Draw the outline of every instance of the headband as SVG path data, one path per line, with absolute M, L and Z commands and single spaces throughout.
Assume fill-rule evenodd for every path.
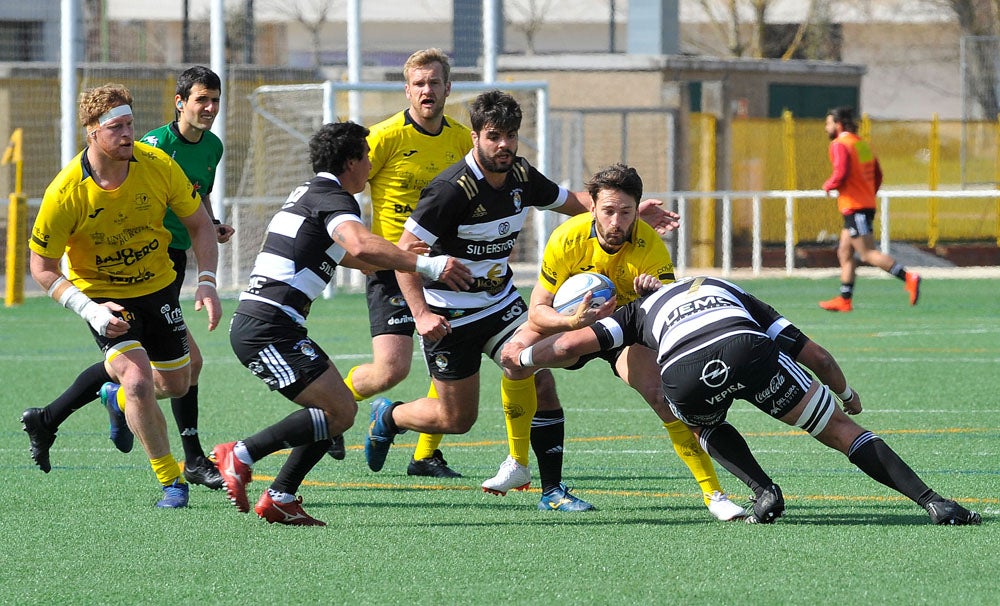
M 112 119 L 126 115 L 132 115 L 132 108 L 126 104 L 124 105 L 120 105 L 112 108 L 98 118 L 98 122 L 99 126 L 103 126 Z

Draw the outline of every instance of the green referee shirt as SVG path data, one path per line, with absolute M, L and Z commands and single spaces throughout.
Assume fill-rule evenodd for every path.
M 196 143 L 186 140 L 179 132 L 177 122 L 175 121 L 152 130 L 144 135 L 141 141 L 163 150 L 180 166 L 199 194 L 203 197 L 208 195 L 213 189 L 216 168 L 223 154 L 223 145 L 220 139 L 210 131 L 205 131 L 200 141 Z M 191 247 L 191 240 L 187 231 L 176 215 L 168 208 L 163 225 L 172 233 L 171 248 L 186 250 Z

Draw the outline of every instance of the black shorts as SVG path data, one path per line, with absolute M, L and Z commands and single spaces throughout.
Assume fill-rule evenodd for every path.
M 379 271 L 367 277 L 366 291 L 371 331 L 371 337 L 388 334 L 409 336 L 413 335 L 415 328 L 415 321 L 400 290 L 394 271 Z
M 139 345 L 145 350 L 153 368 L 160 371 L 176 370 L 188 365 L 190 360 L 186 326 L 174 287 L 172 285 L 151 294 L 134 298 L 116 298 L 94 297 L 94 301 L 98 303 L 113 301 L 126 309 L 118 315 L 130 323 L 130 330 L 123 335 L 115 338 L 102 336 L 91 328 L 91 332 L 108 360 Z
M 742 332 L 726 336 L 668 363 L 661 371 L 664 392 L 675 415 L 689 425 L 713 426 L 723 422 L 735 398 L 743 399 L 775 418 L 781 418 L 799 402 L 812 384 L 813 378 L 791 358 L 780 350 L 772 340 L 762 333 Z
M 844 215 L 844 227 L 849 233 L 852 238 L 873 234 L 873 223 L 876 212 L 875 209 L 860 210 Z
M 283 322 L 268 322 L 240 313 L 235 313 L 230 326 L 230 344 L 240 362 L 271 389 L 277 391 L 290 400 L 298 396 L 304 389 L 329 368 L 329 358 L 322 348 L 308 337 L 305 328 L 288 319 L 287 324 Z
M 453 331 L 439 342 L 420 341 L 430 373 L 435 378 L 448 381 L 460 380 L 474 375 L 479 372 L 482 354 L 486 354 L 499 365 L 499 355 L 504 344 L 527 319 L 527 305 L 516 291 L 499 304 L 479 310 L 443 310 L 432 308 L 434 312 L 448 317 Z
M 176 276 L 172 285 L 176 290 L 179 297 L 185 278 L 188 258 L 186 250 L 168 247 L 168 254 L 173 264 L 173 268 L 176 272 Z

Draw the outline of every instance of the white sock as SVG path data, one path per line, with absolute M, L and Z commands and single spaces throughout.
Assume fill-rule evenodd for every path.
M 289 503 L 295 500 L 295 496 L 285 492 L 278 491 L 270 488 L 269 487 L 268 492 L 273 502 L 274 501 L 283 504 Z
M 242 462 L 248 465 L 252 466 L 255 462 L 250 455 L 245 445 L 242 441 L 238 441 L 233 448 L 234 455 Z

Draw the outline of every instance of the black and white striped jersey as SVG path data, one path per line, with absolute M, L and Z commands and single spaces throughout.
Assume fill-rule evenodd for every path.
M 459 309 L 479 309 L 501 302 L 514 288 L 509 258 L 525 220 L 528 207 L 550 210 L 562 207 L 570 193 L 544 176 L 521 157 L 517 157 L 501 189 L 493 188 L 485 179 L 473 156 L 474 148 L 459 162 L 444 170 L 423 190 L 416 208 L 403 227 L 431 246 L 431 255 L 447 254 L 460 260 L 472 271 L 474 282 L 467 291 L 454 292 L 442 283 L 424 280 L 424 294 L 429 305 L 436 308 Z
M 663 370 L 684 357 L 731 335 L 748 332 L 767 335 L 787 354 L 795 358 L 808 340 L 800 330 L 770 306 L 732 283 L 721 279 L 706 277 L 690 277 L 662 287 L 653 293 L 619 308 L 612 316 L 598 321 L 593 327 L 603 350 L 639 342 L 657 352 L 658 362 Z
M 335 242 L 332 235 L 337 226 L 347 221 L 362 222 L 360 208 L 354 197 L 343 189 L 334 175 L 321 172 L 316 177 L 293 190 L 282 207 L 269 222 L 263 243 L 250 275 L 248 288 L 240 294 L 237 312 L 266 321 L 271 321 L 280 316 L 278 310 L 299 324 L 304 324 L 313 300 L 318 297 L 333 277 L 335 269 L 347 252 Z

